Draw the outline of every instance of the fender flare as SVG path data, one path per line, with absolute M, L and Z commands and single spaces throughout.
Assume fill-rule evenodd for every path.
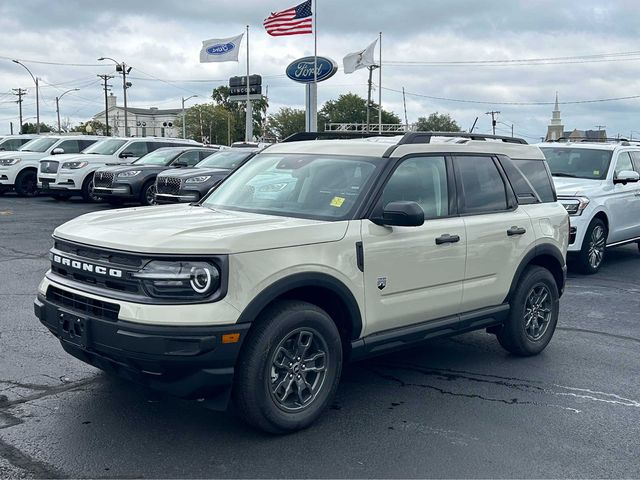
M 236 323 L 250 323 L 254 321 L 265 307 L 275 300 L 288 292 L 301 287 L 319 287 L 330 291 L 340 298 L 347 310 L 349 318 L 347 320 L 351 325 L 351 340 L 359 338 L 362 330 L 362 317 L 358 303 L 349 289 L 343 282 L 328 274 L 316 272 L 309 272 L 290 275 L 275 282 L 264 289 L 245 307 Z
M 562 269 L 562 280 L 558 287 L 560 295 L 562 295 L 566 279 L 566 264 L 565 259 L 560 249 L 555 245 L 548 243 L 534 246 L 533 248 L 526 253 L 517 268 L 513 278 L 507 295 L 504 302 L 509 302 L 518 284 L 524 270 L 535 258 L 542 256 L 549 256 L 555 259 Z

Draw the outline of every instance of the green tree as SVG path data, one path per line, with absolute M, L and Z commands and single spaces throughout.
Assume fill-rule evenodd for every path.
M 33 134 L 37 133 L 37 123 L 32 123 L 26 122 L 28 123 L 23 123 L 21 131 L 22 134 Z M 40 132 L 42 133 L 53 132 L 54 128 L 41 122 L 40 125 Z
M 90 121 L 80 123 L 80 124 L 72 128 L 71 128 L 70 132 L 76 132 L 87 135 L 108 135 L 107 128 L 105 124 L 101 122 L 94 120 L 88 120 Z M 111 131 L 111 127 L 109 127 L 109 131 Z
M 287 107 L 283 107 L 276 113 L 269 116 L 267 123 L 267 136 L 271 138 L 281 140 L 295 133 L 305 131 L 305 111 L 302 109 L 296 109 Z
M 329 123 L 366 123 L 367 100 L 353 93 L 347 93 L 339 96 L 337 100 L 328 100 L 319 111 L 319 116 Z M 382 123 L 387 124 L 400 124 L 400 118 L 394 113 L 382 109 Z M 370 110 L 370 121 L 373 125 L 378 122 L 378 105 L 372 102 Z
M 198 104 L 185 111 L 186 123 L 186 137 L 198 141 L 203 141 L 206 136 L 210 143 L 228 145 L 229 129 L 231 132 L 231 141 L 234 141 L 235 124 L 236 120 L 233 114 L 227 110 L 221 105 L 216 105 L 214 103 Z M 182 133 L 182 118 L 178 118 L 175 123 L 176 130 Z
M 215 104 L 221 106 L 231 113 L 235 119 L 234 130 L 232 133 L 232 141 L 244 141 L 245 134 L 246 102 L 238 102 L 229 100 L 229 86 L 221 86 L 216 88 L 212 92 L 212 98 Z M 253 128 L 254 136 L 259 138 L 264 136 L 266 132 L 266 115 L 268 103 L 265 97 L 252 102 L 252 106 Z
M 454 119 L 453 120 L 449 114 L 440 114 L 435 112 L 426 117 L 419 117 L 416 123 L 416 130 L 421 131 L 448 132 L 460 132 L 461 129 Z

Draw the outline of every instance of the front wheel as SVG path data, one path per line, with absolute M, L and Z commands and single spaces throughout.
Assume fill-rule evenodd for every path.
M 497 338 L 501 346 L 511 353 L 521 356 L 529 356 L 538 354 L 548 345 L 554 333 L 557 324 L 559 312 L 559 297 L 558 288 L 554 278 L 550 271 L 542 267 L 536 266 L 531 266 L 526 269 L 521 278 L 510 302 L 510 310 L 508 318 L 497 332 Z
M 20 173 L 17 177 L 15 181 L 15 190 L 18 196 L 23 197 L 33 197 L 38 195 L 37 182 L 37 176 L 35 171 L 27 169 Z
M 143 186 L 140 195 L 140 203 L 145 206 L 157 205 L 156 196 L 156 186 L 154 180 L 153 182 L 149 182 Z
M 310 303 L 299 301 L 282 301 L 271 307 L 262 315 L 246 340 L 237 365 L 234 383 L 234 399 L 243 419 L 253 426 L 271 433 L 287 433 L 308 427 L 321 415 L 330 404 L 336 392 L 342 368 L 342 345 L 340 335 L 335 324 L 325 311 Z
M 586 231 L 581 250 L 578 256 L 578 265 L 581 272 L 585 274 L 593 274 L 597 273 L 601 266 L 604 258 L 608 233 L 605 223 L 596 217 L 589 225 Z
M 101 197 L 94 192 L 94 174 L 92 173 L 84 180 L 81 191 L 82 197 L 85 202 L 96 203 L 102 201 L 102 197 Z

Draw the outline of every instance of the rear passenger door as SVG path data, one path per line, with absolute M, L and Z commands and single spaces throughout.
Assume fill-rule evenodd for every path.
M 640 182 L 629 182 L 625 184 L 617 183 L 613 183 L 613 194 L 606 200 L 610 215 L 610 226 L 607 243 L 613 243 L 628 240 L 640 236 L 640 197 Z M 624 171 L 634 171 L 634 167 L 632 163 L 629 151 L 623 151 L 618 153 L 617 158 L 614 159 L 615 163 L 613 178 L 615 180 L 620 173 Z M 611 183 L 614 180 L 606 180 Z
M 458 155 L 453 158 L 458 189 L 458 207 L 464 222 L 467 241 L 467 255 L 462 297 L 462 311 L 467 312 L 501 304 L 507 295 L 516 269 L 528 250 L 533 248 L 536 238 L 530 218 L 523 209 L 518 208 L 516 197 L 499 163 L 492 156 L 472 155 Z
M 453 316 L 459 313 L 464 275 L 466 244 L 463 220 L 457 216 L 452 200 L 455 194 L 451 163 L 443 156 L 424 156 L 408 157 L 401 161 L 388 180 L 376 207 L 375 212 L 381 211 L 382 207 L 392 201 L 415 201 L 421 206 L 425 214 L 425 224 L 416 227 L 382 226 L 367 220 L 362 221 L 362 237 L 364 256 L 364 276 L 366 311 L 366 334 Z

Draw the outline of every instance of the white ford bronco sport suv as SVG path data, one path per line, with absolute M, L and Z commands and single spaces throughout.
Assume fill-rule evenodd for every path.
M 194 146 L 202 145 L 192 140 L 176 139 L 161 137 L 151 137 L 123 138 L 109 137 L 89 147 L 78 156 L 67 156 L 62 160 L 47 157 L 41 160 L 38 170 L 38 185 L 42 190 L 55 198 L 62 199 L 75 195 L 81 195 L 84 201 L 91 202 L 100 201 L 101 197 L 94 192 L 94 174 L 96 170 L 110 164 L 114 165 L 132 162 L 140 157 L 163 147 Z
M 19 196 L 34 196 L 38 194 L 37 185 L 37 173 L 40 159 L 51 156 L 56 157 L 70 153 L 78 153 L 99 140 L 101 137 L 77 135 L 53 135 L 37 137 L 21 146 L 17 151 L 0 153 L 0 186 L 4 189 L 14 189 Z
M 571 230 L 568 250 L 570 255 L 576 257 L 578 266 L 583 273 L 594 274 L 600 269 L 607 248 L 640 241 L 640 146 L 625 141 L 616 143 L 545 143 L 539 145 L 545 155 L 553 177 L 560 201 L 570 214 Z
M 98 368 L 183 397 L 204 399 L 211 408 L 224 408 L 231 396 L 245 421 L 268 432 L 285 432 L 308 427 L 332 401 L 344 362 L 384 352 L 435 337 L 482 329 L 496 335 L 502 347 L 517 355 L 535 355 L 545 348 L 554 333 L 566 273 L 565 260 L 569 229 L 567 212 L 557 200 L 541 150 L 518 139 L 470 135 L 415 132 L 404 136 L 393 144 L 362 140 L 326 140 L 285 143 L 270 146 L 239 168 L 200 202 L 90 213 L 79 217 L 55 229 L 50 269 L 39 287 L 34 314 L 60 341 L 66 352 Z M 522 172 L 534 172 L 529 182 Z

